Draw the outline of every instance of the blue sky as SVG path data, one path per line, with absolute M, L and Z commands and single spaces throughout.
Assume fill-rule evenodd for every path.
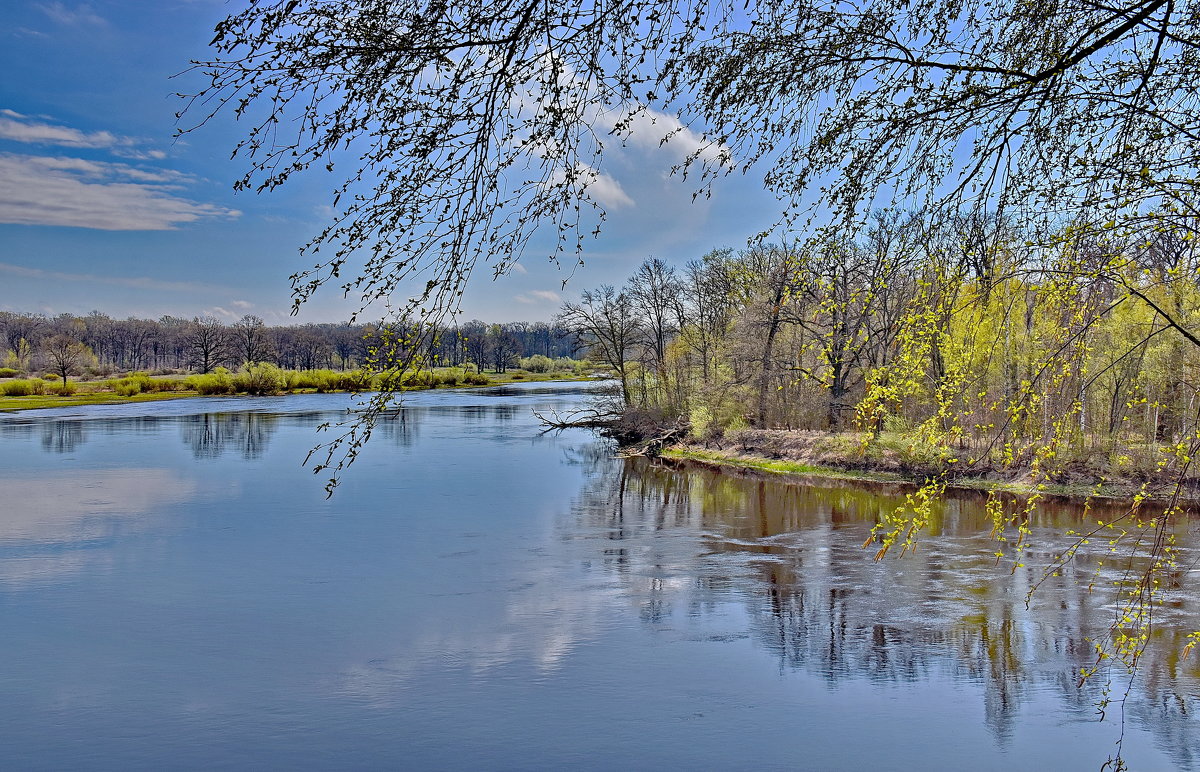
M 205 58 L 215 22 L 244 4 L 244 0 L 100 0 L 94 2 L 3 0 L 0 9 L 0 235 L 0 310 L 85 314 L 95 309 L 119 317 L 193 316 L 207 314 L 231 320 L 252 312 L 272 323 L 288 323 L 290 304 L 288 276 L 312 261 L 298 255 L 297 248 L 320 230 L 329 214 L 330 181 L 311 174 L 269 194 L 234 193 L 232 183 L 245 169 L 229 157 L 240 127 L 228 116 L 175 141 L 175 113 L 183 104 L 174 94 L 199 84 L 182 74 L 190 59 Z M 562 291 L 564 274 L 536 254 L 526 255 L 518 269 L 494 281 L 486 268 L 478 271 L 464 303 L 464 317 L 494 321 L 550 319 L 563 299 L 603 283 L 620 283 L 648 256 L 681 264 L 719 246 L 737 246 L 775 220 L 779 207 L 757 178 L 740 176 L 721 182 L 712 198 L 693 204 L 688 183 L 667 175 L 689 138 L 663 148 L 648 134 L 605 157 L 609 219 L 602 237 L 588 243 L 585 262 Z M 344 320 L 356 306 L 331 289 L 308 303 L 300 321 Z

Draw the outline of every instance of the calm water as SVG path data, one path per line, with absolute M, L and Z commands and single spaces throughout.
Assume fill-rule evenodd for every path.
M 1047 506 L 1035 528 L 1047 551 L 1013 576 L 996 567 L 976 500 L 949 500 L 916 555 L 875 564 L 861 545 L 888 496 L 846 488 L 816 489 L 610 458 L 609 448 L 586 432 L 540 435 L 530 408 L 566 408 L 586 398 L 581 389 L 529 385 L 515 389 L 417 394 L 377 435 L 331 501 L 300 463 L 315 440 L 314 429 L 351 403 L 342 395 L 170 402 L 0 416 L 0 769 L 988 769 L 1099 769 L 1123 729 L 1117 709 L 1096 721 L 1099 682 L 1078 690 L 1074 674 L 1093 658 L 1087 638 L 1105 629 L 1111 611 L 1077 584 L 1097 568 L 1086 559 L 1074 573 L 1043 587 L 1027 611 L 1023 599 L 1057 533 L 1079 513 Z M 1157 629 L 1157 640 L 1124 708 L 1125 755 L 1134 770 L 1200 769 L 1200 657 L 1175 659 L 1184 631 L 1199 628 L 1191 535 L 1184 526 L 1185 560 Z

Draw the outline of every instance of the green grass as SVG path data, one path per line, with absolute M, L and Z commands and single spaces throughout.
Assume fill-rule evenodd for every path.
M 72 381 L 70 385 L 77 392 L 68 396 L 60 395 L 53 383 L 38 384 L 40 393 L 15 385 L 24 381 L 0 381 L 0 411 L 7 412 L 97 404 L 118 404 L 210 395 L 343 392 L 378 385 L 366 383 L 357 371 L 337 372 L 327 370 L 305 371 L 284 371 L 265 366 L 233 374 L 227 371 L 186 377 L 154 377 L 141 373 L 132 373 L 124 377 L 91 382 Z M 502 385 L 514 382 L 569 381 L 589 380 L 590 376 L 571 373 L 532 373 L 517 371 L 478 374 L 465 372 L 460 368 L 439 368 L 431 375 L 428 371 L 410 375 L 404 379 L 402 391 L 424 390 L 432 388 L 472 388 Z M 19 396 L 6 396 L 5 384 L 13 384 L 9 388 Z
M 856 471 L 762 458 L 734 457 L 722 454 L 675 448 L 669 448 L 660 453 L 663 457 L 738 468 L 757 470 L 781 475 L 810 476 L 842 480 L 851 480 L 873 482 L 891 482 L 906 481 L 903 476 L 891 473 Z
M 192 396 L 196 396 L 196 392 L 141 393 L 124 397 L 113 392 L 87 392 L 65 396 L 53 394 L 13 397 L 8 396 L 0 397 L 0 411 L 9 412 L 24 410 L 67 407 L 100 404 L 117 404 L 156 401 Z
M 662 457 L 725 467 L 748 469 L 786 476 L 809 477 L 846 481 L 873 482 L 907 482 L 918 485 L 925 481 L 915 475 L 909 476 L 893 473 L 848 470 L 754 457 L 738 457 L 692 449 L 668 448 L 661 452 Z M 1038 493 L 1043 495 L 1081 499 L 1128 498 L 1129 491 L 1121 486 L 1102 486 L 1041 484 L 1035 485 L 980 478 L 955 478 L 948 483 L 948 488 L 998 492 L 1026 496 Z

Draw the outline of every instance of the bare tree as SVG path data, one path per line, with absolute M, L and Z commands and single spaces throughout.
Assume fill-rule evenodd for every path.
M 207 373 L 227 360 L 229 353 L 229 340 L 227 330 L 219 320 L 211 317 L 197 317 L 188 325 L 184 340 L 190 363 L 202 373 Z
M 70 336 L 60 334 L 52 336 L 42 343 L 42 352 L 46 359 L 50 370 L 62 378 L 62 387 L 65 391 L 68 386 L 68 376 L 78 374 L 85 364 L 96 360 L 90 348 L 80 341 Z
M 238 361 L 253 364 L 268 358 L 270 354 L 269 340 L 265 324 L 261 318 L 255 315 L 246 314 L 231 327 L 230 334 L 230 347 L 234 356 Z
M 612 285 L 604 285 L 597 289 L 584 291 L 578 303 L 565 302 L 554 321 L 572 332 L 582 344 L 588 346 L 594 354 L 609 364 L 616 372 L 621 382 L 623 400 L 627 405 L 632 403 L 630 384 L 629 356 L 637 340 L 642 327 L 636 307 L 629 293 L 616 290 Z

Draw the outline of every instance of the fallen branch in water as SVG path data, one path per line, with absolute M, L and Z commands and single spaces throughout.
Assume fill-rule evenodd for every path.
M 617 437 L 620 447 L 617 455 L 623 457 L 646 456 L 656 456 L 660 454 L 663 448 L 680 440 L 687 436 L 688 426 L 686 422 L 680 421 L 672 425 L 666 426 L 659 426 L 657 432 L 650 436 L 643 436 L 639 439 L 631 443 L 622 442 L 621 437 Z
M 551 409 L 548 416 L 536 410 L 532 412 L 542 423 L 546 431 L 570 428 L 589 428 L 597 430 L 618 442 L 618 455 L 624 457 L 658 455 L 664 447 L 687 437 L 688 424 L 679 418 L 665 424 L 663 417 L 643 410 L 600 407 L 594 406 L 571 411 L 564 416 Z
M 622 416 L 618 413 L 599 408 L 592 407 L 573 410 L 563 416 L 553 409 L 549 411 L 549 417 L 535 409 L 533 413 L 543 425 L 546 431 L 570 428 L 582 428 L 609 429 L 617 425 Z

